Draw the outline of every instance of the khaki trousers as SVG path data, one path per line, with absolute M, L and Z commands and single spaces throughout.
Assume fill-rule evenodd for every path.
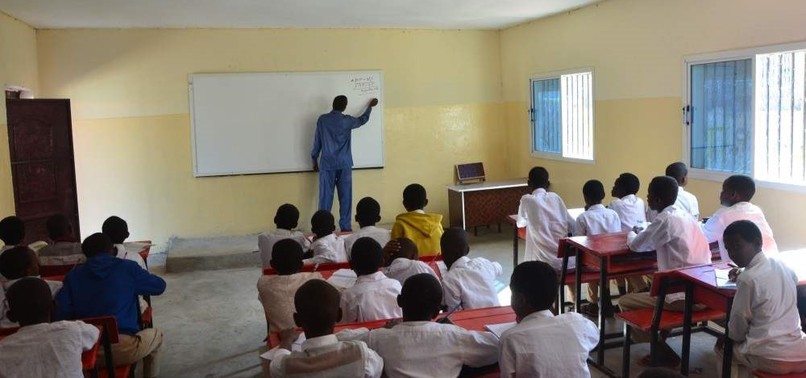
M 632 277 L 622 278 L 610 281 L 616 281 L 618 286 L 626 286 L 629 293 L 636 293 L 644 291 L 648 288 L 648 286 L 643 275 Z M 598 303 L 599 297 L 599 282 L 588 283 L 588 297 L 590 303 Z
M 768 373 L 777 374 L 788 374 L 806 372 L 806 360 L 793 362 L 773 360 L 756 356 L 743 354 L 739 351 L 738 346 L 734 344 L 733 349 L 731 369 L 731 378 L 737 378 L 752 377 L 752 370 L 760 370 Z M 716 360 L 718 376 L 722 376 L 722 371 L 723 349 L 721 345 L 714 348 L 717 358 Z
M 159 353 L 163 344 L 163 333 L 159 329 L 149 328 L 139 332 L 133 336 L 120 334 L 118 343 L 112 345 L 112 349 L 113 359 L 115 366 L 129 365 L 143 361 L 142 369 L 144 378 L 158 377 L 159 373 Z M 99 354 L 98 359 L 102 367 L 106 364 L 103 354 L 103 350 L 99 350 Z

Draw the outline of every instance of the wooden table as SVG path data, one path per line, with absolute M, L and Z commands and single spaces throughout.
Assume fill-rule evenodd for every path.
M 512 180 L 448 186 L 449 208 L 449 219 L 451 227 L 460 227 L 464 229 L 485 225 L 498 224 L 500 233 L 500 226 L 502 222 L 506 222 L 509 214 L 517 213 L 521 197 L 530 192 L 525 178 Z
M 609 370 L 604 366 L 604 343 L 607 336 L 605 332 L 606 324 L 605 310 L 611 308 L 613 303 L 608 303 L 610 298 L 609 287 L 609 279 L 651 274 L 657 270 L 656 256 L 655 252 L 638 253 L 631 251 L 627 245 L 627 233 L 622 232 L 592 236 L 580 236 L 561 239 L 558 251 L 558 257 L 564 258 L 561 273 L 561 282 L 565 281 L 570 256 L 576 256 L 576 262 L 574 292 L 575 296 L 574 300 L 575 308 L 578 312 L 581 304 L 581 294 L 582 274 L 583 270 L 598 270 L 600 287 L 598 324 L 600 332 L 600 336 L 595 365 L 605 371 Z

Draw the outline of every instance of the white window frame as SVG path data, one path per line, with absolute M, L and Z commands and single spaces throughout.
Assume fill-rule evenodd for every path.
M 754 94 L 752 100 L 751 116 L 755 123 L 755 97 L 756 75 L 756 55 L 796 50 L 806 50 L 806 41 L 763 46 L 758 47 L 685 56 L 682 63 L 683 77 L 682 90 L 683 108 L 691 104 L 691 66 L 701 64 L 720 62 L 728 60 L 751 59 L 752 78 L 754 86 Z M 735 173 L 718 172 L 706 169 L 691 168 L 691 128 L 687 121 L 689 116 L 684 110 L 681 119 L 683 133 L 682 131 L 683 160 L 689 167 L 689 177 L 711 181 L 721 182 Z M 756 179 L 753 166 L 750 176 L 754 178 L 757 187 L 782 190 L 800 193 L 806 193 L 806 185 L 789 184 Z M 755 125 L 752 129 L 753 150 L 755 155 Z
M 596 106 L 595 85 L 596 75 L 592 67 L 582 67 L 573 69 L 554 71 L 531 75 L 528 83 L 529 87 L 528 91 L 529 95 L 528 101 L 529 107 L 527 111 L 529 114 L 529 124 L 530 138 L 529 143 L 530 155 L 535 158 L 562 161 L 576 163 L 591 164 L 595 164 L 597 149 L 595 145 L 596 129 L 596 124 L 595 120 L 596 112 Z M 534 97 L 533 88 L 533 81 L 559 78 L 563 75 L 576 74 L 580 73 L 590 73 L 592 78 L 591 83 L 591 117 L 592 125 L 591 127 L 592 155 L 590 160 L 577 158 L 565 157 L 560 153 L 558 154 L 539 151 L 534 150 L 535 129 L 531 111 L 532 111 Z M 565 143 L 561 135 L 561 144 Z

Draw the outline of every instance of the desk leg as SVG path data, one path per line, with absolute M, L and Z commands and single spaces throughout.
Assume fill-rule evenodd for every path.
M 683 332 L 682 347 L 681 370 L 681 374 L 687 376 L 689 372 L 690 345 L 691 337 L 691 325 L 694 297 L 693 283 L 686 281 L 684 317 Z
M 519 241 L 518 228 L 517 224 L 513 226 L 513 270 L 518 264 L 518 257 Z
M 599 308 L 599 316 L 600 338 L 597 353 L 597 364 L 604 366 L 605 350 L 605 341 L 606 333 L 605 328 L 606 328 L 605 303 L 605 298 L 610 298 L 607 276 L 607 266 L 605 257 L 600 257 L 600 269 Z
M 559 291 L 559 298 L 558 313 L 564 313 L 565 297 L 565 282 L 567 275 L 568 262 L 569 258 L 570 248 L 566 248 L 564 255 L 560 274 Z
M 728 326 L 730 318 L 730 314 L 732 306 L 733 298 L 729 298 L 727 304 L 726 308 L 725 329 L 725 338 L 723 354 L 722 371 L 722 378 L 731 378 L 731 368 L 733 347 L 733 343 L 730 338 L 729 333 Z
M 575 273 L 574 291 L 573 289 L 574 297 L 574 312 L 580 312 L 581 300 L 580 294 L 581 290 L 581 279 L 582 271 L 583 267 L 581 263 L 582 261 L 580 257 L 582 252 L 577 248 L 574 248 L 575 264 Z

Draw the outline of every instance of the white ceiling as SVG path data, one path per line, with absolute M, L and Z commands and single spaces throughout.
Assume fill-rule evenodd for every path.
M 0 10 L 36 28 L 413 28 L 446 29 L 499 29 L 591 4 L 602 0 L 224 0 L 0 0 Z

